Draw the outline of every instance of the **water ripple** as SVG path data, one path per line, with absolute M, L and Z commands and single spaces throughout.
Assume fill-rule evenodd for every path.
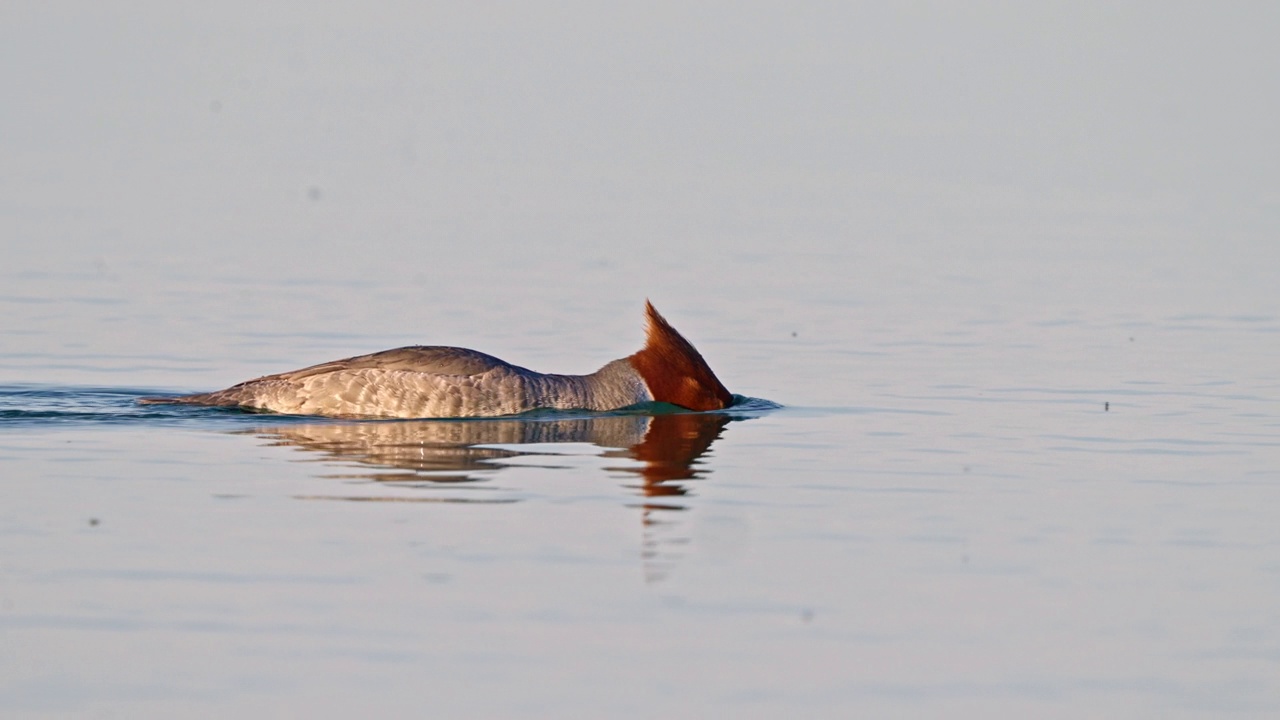
M 139 405 L 136 400 L 143 397 L 176 394 L 170 390 L 111 387 L 23 384 L 0 386 L 0 428 L 41 427 L 76 424 L 101 425 L 148 423 L 175 424 L 200 424 L 214 426 L 259 424 L 265 415 L 271 416 L 273 422 L 326 422 L 325 417 L 280 415 L 244 409 L 179 405 Z M 673 406 L 652 404 L 604 413 L 580 411 L 539 410 L 516 417 L 531 421 L 626 415 L 656 415 L 687 412 Z M 782 406 L 767 400 L 736 395 L 734 405 L 721 413 L 737 417 L 749 417 L 767 413 Z M 455 418 L 448 421 L 467 422 L 483 422 L 489 418 Z

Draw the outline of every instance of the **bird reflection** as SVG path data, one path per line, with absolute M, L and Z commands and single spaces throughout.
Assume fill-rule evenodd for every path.
M 469 421 L 443 420 L 304 423 L 257 429 L 250 432 L 276 441 L 275 445 L 292 446 L 321 453 L 320 461 L 343 461 L 376 471 L 327 477 L 347 477 L 389 483 L 412 483 L 411 487 L 430 487 L 422 483 L 471 483 L 487 479 L 504 467 L 498 460 L 543 454 L 533 449 L 525 451 L 491 446 L 585 442 L 606 447 L 625 447 L 643 440 L 647 418 L 643 416 L 615 416 L 611 417 L 543 420 L 485 420 Z
M 620 468 L 639 475 L 642 484 L 627 486 L 637 490 L 649 500 L 641 504 L 643 528 L 642 553 L 647 581 L 653 582 L 665 578 L 678 559 L 680 553 L 671 551 L 689 540 L 674 529 L 675 522 L 670 513 L 685 510 L 684 504 L 670 500 L 689 494 L 685 483 L 700 476 L 705 470 L 695 467 L 697 461 L 720 436 L 730 418 L 716 415 L 679 414 L 654 417 L 642 441 L 624 450 L 613 451 L 605 454 L 614 457 L 631 457 L 644 463 L 640 468 Z
M 623 465 L 609 465 L 603 469 L 632 478 L 623 486 L 645 499 L 636 504 L 642 515 L 642 555 L 648 581 L 664 578 L 689 538 L 680 532 L 676 515 L 687 508 L 683 498 L 691 493 L 690 484 L 709 472 L 700 460 L 734 417 L 721 414 L 676 413 L 655 415 L 625 415 L 461 421 L 445 420 L 298 423 L 255 429 L 252 433 L 271 440 L 273 445 L 290 446 L 319 454 L 315 459 L 328 465 L 339 463 L 354 466 L 354 473 L 326 473 L 324 477 L 374 481 L 383 488 L 480 490 L 514 458 L 539 456 L 548 460 L 539 467 L 556 467 L 554 458 L 565 453 L 548 451 L 546 444 L 587 443 L 604 449 L 603 457 L 637 461 Z M 362 495 L 312 495 L 304 499 L 338 499 L 364 501 L 502 503 L 518 501 L 509 497 L 482 497 L 477 493 L 408 497 L 401 493 L 376 492 Z

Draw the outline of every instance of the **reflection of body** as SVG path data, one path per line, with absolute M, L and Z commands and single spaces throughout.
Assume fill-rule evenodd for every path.
M 473 479 L 456 474 L 485 470 L 491 471 L 502 467 L 489 461 L 532 453 L 488 446 L 583 442 L 608 447 L 627 447 L 643 439 L 649 418 L 640 414 L 592 418 L 533 420 L 502 419 L 475 421 L 424 420 L 401 422 L 364 422 L 286 425 L 253 431 L 308 450 L 320 451 L 332 457 L 380 468 L 412 471 L 408 474 L 383 473 L 373 477 L 379 480 L 460 480 Z M 447 478 L 440 475 L 419 475 L 425 472 L 454 474 Z
M 485 446 L 561 443 L 588 443 L 608 449 L 605 456 L 632 458 L 643 462 L 643 467 L 619 469 L 639 474 L 645 481 L 641 488 L 645 495 L 676 495 L 684 493 L 673 481 L 693 479 L 701 472 L 692 466 L 704 454 L 730 420 L 726 415 L 681 413 L 660 415 L 621 415 L 563 419 L 454 421 L 366 422 L 285 425 L 253 431 L 286 444 L 324 453 L 332 458 L 353 461 L 378 468 L 406 470 L 413 474 L 382 474 L 374 477 L 383 480 L 440 480 L 444 477 L 418 475 L 424 472 L 464 473 L 479 470 L 495 470 L 492 459 L 533 453 Z
M 168 398 L 143 398 L 141 402 L 244 407 L 283 413 L 349 417 L 439 418 L 511 415 L 541 409 L 606 411 L 652 402 L 663 402 L 698 411 L 726 409 L 734 397 L 726 390 L 696 349 L 646 302 L 647 338 L 645 347 L 633 355 L 609 363 L 593 374 L 579 376 L 546 374 L 522 368 L 486 354 L 464 348 L 413 346 L 355 357 L 252 380 L 215 392 Z

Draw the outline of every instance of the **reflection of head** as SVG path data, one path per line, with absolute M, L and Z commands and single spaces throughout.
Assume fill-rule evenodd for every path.
M 641 467 L 623 468 L 627 472 L 638 474 L 643 481 L 638 485 L 630 485 L 647 498 L 641 503 L 643 532 L 641 545 L 645 582 L 654 583 L 665 579 L 685 552 L 690 538 L 680 519 L 686 507 L 677 499 L 691 492 L 683 481 L 693 480 L 704 473 L 698 461 L 720 435 L 730 419 L 723 415 L 687 414 L 655 415 L 643 440 L 624 451 L 618 451 L 610 455 L 629 457 L 642 462 Z
M 610 454 L 616 456 L 631 457 L 644 463 L 641 468 L 627 468 L 643 477 L 643 484 L 638 488 L 646 496 L 661 496 L 684 495 L 688 491 L 677 481 L 694 479 L 704 471 L 694 468 L 696 462 L 719 436 L 730 418 L 721 415 L 683 414 L 655 415 L 642 441 L 623 452 Z

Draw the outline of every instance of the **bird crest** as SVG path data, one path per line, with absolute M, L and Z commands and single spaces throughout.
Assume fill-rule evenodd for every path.
M 724 409 L 732 403 L 734 397 L 723 385 L 697 350 L 659 314 L 650 302 L 646 300 L 647 339 L 645 347 L 628 358 L 632 365 L 645 381 L 655 401 L 668 403 L 696 411 Z

